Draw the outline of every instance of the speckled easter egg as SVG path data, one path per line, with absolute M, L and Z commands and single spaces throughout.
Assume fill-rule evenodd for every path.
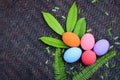
M 88 66 L 94 64 L 96 60 L 96 56 L 95 52 L 94 52 L 90 50 L 86 51 L 82 54 L 82 62 L 86 65 Z
M 65 44 L 71 47 L 76 47 L 80 45 L 80 40 L 78 36 L 74 33 L 70 32 L 66 32 L 62 35 L 62 39 Z
M 94 47 L 94 53 L 95 51 L 96 55 L 101 56 L 107 53 L 108 50 L 110 45 L 109 46 L 109 41 L 106 40 L 106 39 L 102 39 L 98 41 L 97 41 Z
M 85 33 L 81 39 L 81 47 L 85 50 L 89 50 L 93 48 L 95 43 L 95 40 L 93 35 L 89 33 L 86 33 L 86 35 Z
M 78 61 L 80 59 L 82 52 L 82 50 L 81 49 L 76 47 L 72 47 L 72 48 L 67 49 L 64 54 L 63 57 L 66 62 L 71 63 Z

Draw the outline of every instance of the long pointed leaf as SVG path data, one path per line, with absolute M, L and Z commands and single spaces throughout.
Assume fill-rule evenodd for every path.
M 67 80 L 65 70 L 64 63 L 61 56 L 60 49 L 56 49 L 54 61 L 53 67 L 54 69 L 54 74 L 55 76 L 54 75 L 55 80 Z
M 104 64 L 110 59 L 116 55 L 116 52 L 114 51 L 112 51 L 110 52 L 105 55 L 101 57 L 92 65 L 88 67 L 87 67 L 80 72 L 78 74 L 74 75 L 73 80 L 88 80 L 94 73 L 96 71 L 101 67 L 102 67 L 103 63 Z
M 51 29 L 55 31 L 57 34 L 61 35 L 65 32 L 64 31 L 62 27 L 58 21 L 56 20 L 54 16 L 49 13 L 45 12 L 41 12 L 43 13 L 43 16 L 45 20 Z
M 80 38 L 85 34 L 86 28 L 86 22 L 85 18 L 81 18 L 77 21 L 74 31 L 75 35 L 76 33 Z
M 68 46 L 67 46 L 63 43 L 64 42 L 60 40 L 55 38 L 49 37 L 40 37 L 39 40 L 40 40 L 46 44 L 54 47 L 63 48 L 68 48 Z
M 75 26 L 77 19 L 77 9 L 76 2 L 74 2 L 70 9 L 68 13 L 66 25 L 66 29 L 68 32 L 72 32 Z

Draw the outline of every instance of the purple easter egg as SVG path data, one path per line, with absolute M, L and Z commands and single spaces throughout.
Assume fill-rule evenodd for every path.
M 95 45 L 94 46 L 94 52 L 97 54 L 95 55 L 101 56 L 107 53 L 108 50 L 110 45 L 108 40 L 104 39 L 100 39 L 102 40 L 97 41 Z

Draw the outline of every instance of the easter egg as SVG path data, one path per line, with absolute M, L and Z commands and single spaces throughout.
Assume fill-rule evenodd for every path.
M 82 52 L 82 50 L 81 49 L 76 47 L 72 47 L 72 48 L 67 49 L 64 54 L 63 57 L 66 62 L 71 63 L 75 62 L 80 59 Z
M 109 46 L 109 41 L 106 40 L 106 39 L 102 39 L 98 41 L 97 41 L 94 47 L 94 53 L 95 51 L 96 55 L 101 56 L 105 54 L 105 52 L 106 54 L 108 50 L 110 45 Z
M 81 47 L 85 50 L 89 50 L 93 48 L 95 43 L 95 40 L 93 35 L 89 33 L 86 33 L 86 35 L 85 33 L 81 39 Z
M 78 36 L 74 33 L 70 32 L 66 32 L 62 35 L 62 39 L 65 44 L 71 47 L 76 47 L 80 45 L 80 40 Z
M 96 56 L 95 52 L 94 52 L 90 50 L 86 51 L 82 54 L 82 61 L 84 64 L 89 66 L 90 65 L 94 64 L 96 60 Z

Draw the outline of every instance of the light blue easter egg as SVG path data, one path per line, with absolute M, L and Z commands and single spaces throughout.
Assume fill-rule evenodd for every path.
M 76 47 L 72 47 L 72 48 L 67 49 L 64 54 L 63 57 L 66 62 L 71 63 L 78 61 L 80 59 L 82 52 L 82 50 L 81 49 Z

